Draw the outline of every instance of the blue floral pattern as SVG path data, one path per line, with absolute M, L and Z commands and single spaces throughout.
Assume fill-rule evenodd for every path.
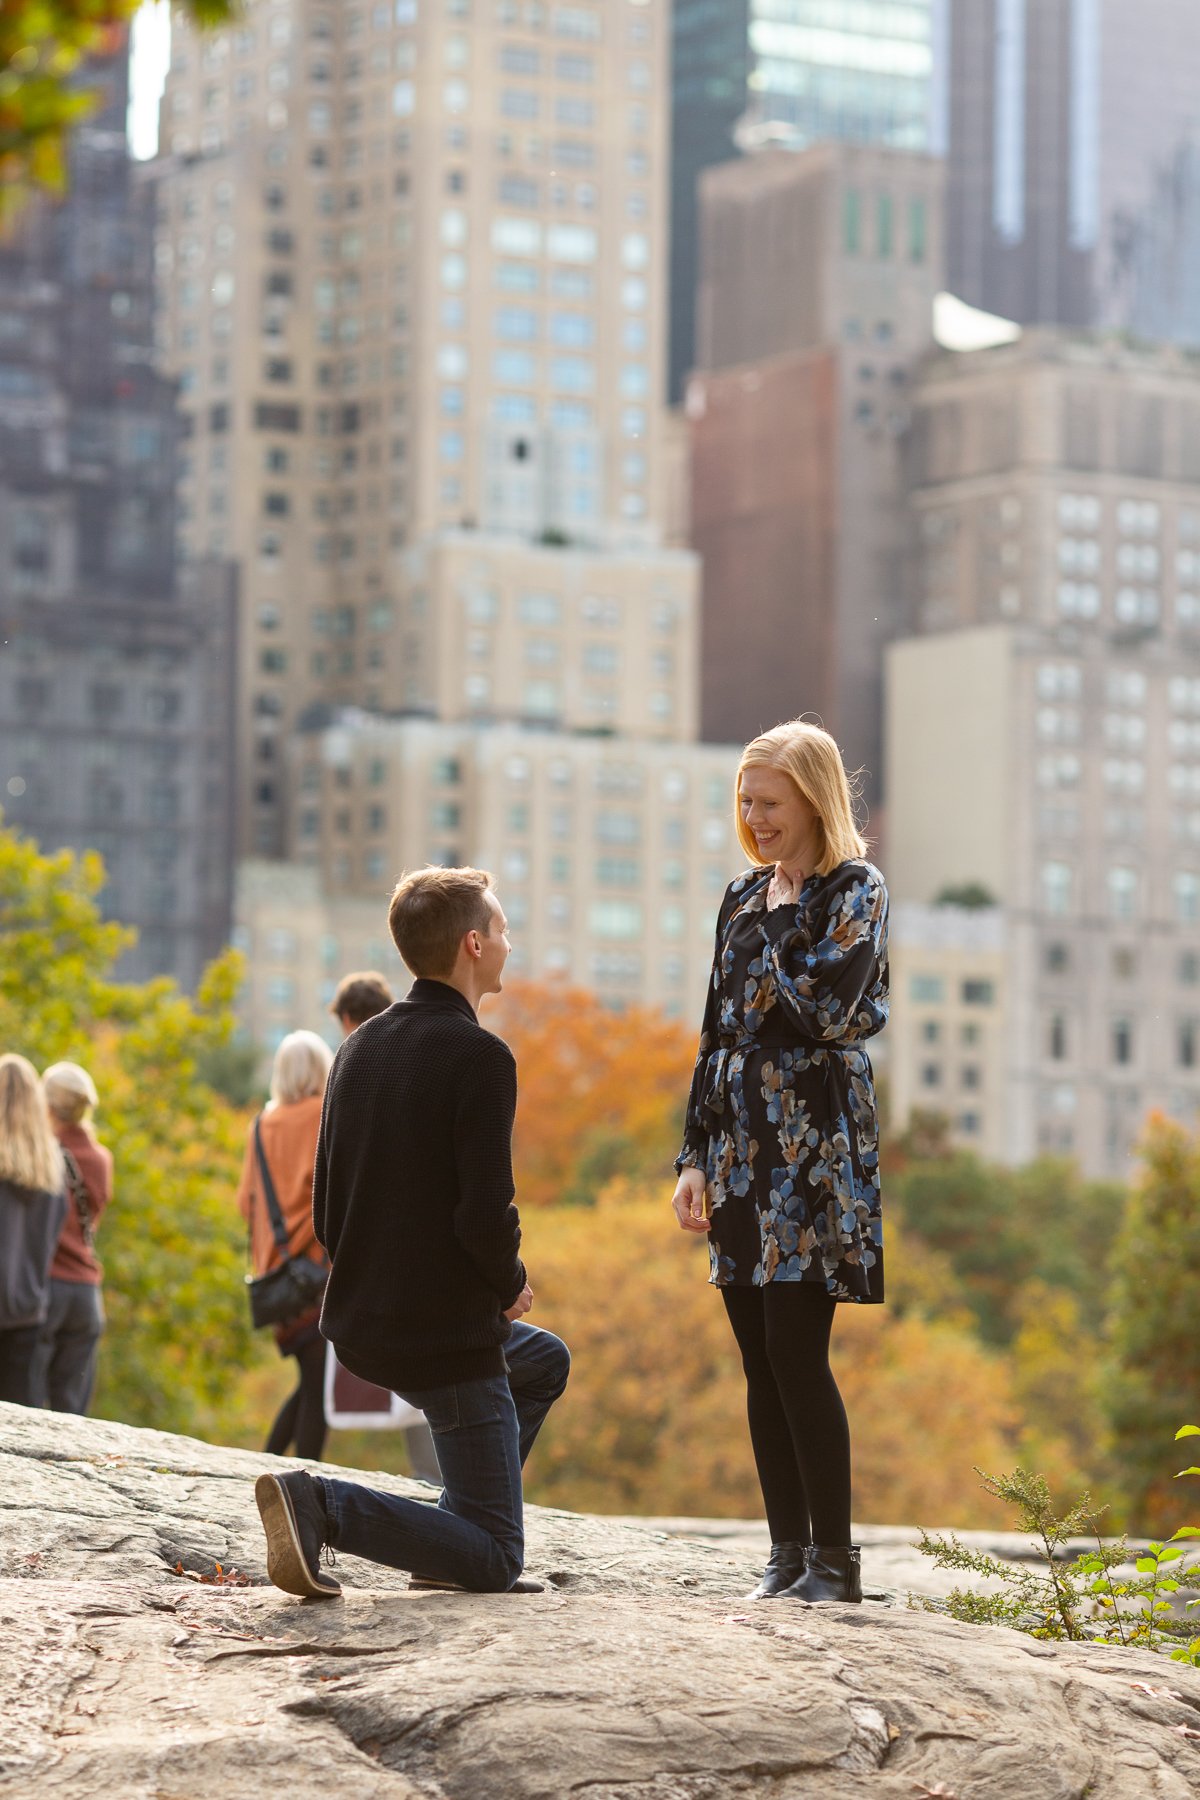
M 888 1017 L 887 892 L 881 873 L 869 862 L 851 861 L 805 883 L 795 904 L 768 911 L 765 897 L 772 870 L 752 869 L 730 884 L 719 912 L 713 967 L 678 1168 L 693 1166 L 704 1170 L 711 1216 L 711 1281 L 717 1285 L 762 1285 L 770 1281 L 819 1280 L 836 1300 L 878 1303 L 884 1296 L 877 1115 L 871 1064 L 863 1043 L 882 1029 Z

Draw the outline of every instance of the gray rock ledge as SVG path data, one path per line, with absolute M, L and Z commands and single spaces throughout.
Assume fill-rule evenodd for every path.
M 530 1508 L 529 1569 L 556 1585 L 542 1597 L 407 1595 L 404 1576 L 343 1558 L 344 1602 L 301 1603 L 267 1586 L 252 1480 L 272 1459 L 133 1428 L 0 1406 L 0 1794 L 51 1800 L 243 1800 L 256 1795 L 386 1800 L 699 1800 L 942 1796 L 946 1800 L 1174 1800 L 1200 1793 L 1200 1674 L 1159 1657 L 1098 1646 L 1047 1646 L 1010 1631 L 965 1626 L 899 1605 L 811 1609 L 742 1600 L 758 1564 L 741 1551 L 612 1520 Z M 250 1576 L 253 1585 L 207 1585 L 175 1571 L 211 1574 L 216 1562 Z M 423 1485 L 378 1475 L 376 1484 L 429 1499 Z

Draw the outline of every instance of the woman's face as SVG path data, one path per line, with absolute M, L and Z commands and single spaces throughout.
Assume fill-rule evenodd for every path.
M 804 866 L 805 875 L 812 872 L 807 863 L 816 848 L 818 815 L 787 774 L 768 766 L 751 766 L 742 772 L 740 784 L 740 802 L 743 818 L 756 843 L 763 864 L 776 863 L 785 867 Z

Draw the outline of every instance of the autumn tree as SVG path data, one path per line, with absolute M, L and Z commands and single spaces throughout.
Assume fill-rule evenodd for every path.
M 1105 1390 L 1117 1461 L 1125 1478 L 1128 1524 L 1137 1531 L 1171 1530 L 1180 1523 L 1180 1495 L 1173 1478 L 1179 1464 L 1173 1439 L 1178 1426 L 1195 1421 L 1200 1383 L 1200 1140 L 1159 1114 L 1151 1119 L 1140 1151 L 1141 1169 L 1131 1188 L 1112 1254 L 1114 1277 L 1109 1333 L 1111 1354 Z
M 96 1411 L 127 1422 L 220 1437 L 224 1426 L 231 1375 L 252 1357 L 243 1287 L 243 1228 L 233 1203 L 246 1122 L 199 1078 L 199 1063 L 229 1041 L 241 960 L 229 953 L 210 966 L 193 1001 L 166 978 L 135 985 L 113 981 L 112 968 L 133 934 L 102 918 L 96 899 L 105 877 L 98 857 L 63 851 L 49 856 L 11 830 L 0 829 L 0 1047 L 25 1054 L 39 1068 L 63 1058 L 87 1065 L 101 1094 L 99 1130 L 115 1157 L 115 1199 L 99 1234 L 109 1326 L 102 1344 Z
M 66 179 L 66 146 L 70 131 L 88 118 L 98 100 L 87 79 L 87 60 L 123 54 L 126 32 L 142 0 L 6 0 L 0 7 L 0 216 L 12 207 L 14 199 L 29 186 L 61 191 Z M 182 8 L 198 25 L 218 25 L 231 19 L 239 9 L 235 0 L 181 0 Z

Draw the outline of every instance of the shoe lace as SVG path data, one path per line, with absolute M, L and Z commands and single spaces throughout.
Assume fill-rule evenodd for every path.
M 321 1548 L 320 1555 L 320 1560 L 328 1567 L 334 1567 L 337 1563 L 337 1559 L 332 1545 L 328 1543 L 324 1543 Z

